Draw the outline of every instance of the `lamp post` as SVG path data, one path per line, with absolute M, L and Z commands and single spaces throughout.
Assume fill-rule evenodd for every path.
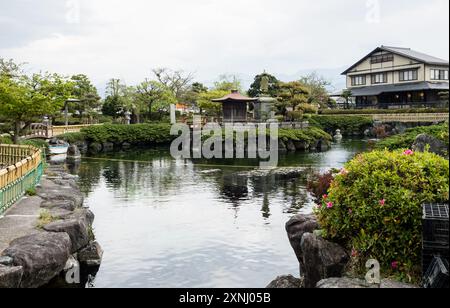
M 125 115 L 125 119 L 126 125 L 130 125 L 131 121 L 131 117 L 132 113 L 128 111 L 127 111 L 123 114 Z

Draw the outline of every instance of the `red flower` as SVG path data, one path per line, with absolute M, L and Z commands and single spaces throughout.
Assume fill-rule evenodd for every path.
M 398 270 L 399 265 L 398 261 L 393 261 L 391 264 L 392 269 L 396 270 L 397 268 Z
M 327 208 L 330 209 L 334 207 L 332 206 L 334 206 L 332 202 L 328 202 L 327 204 Z
M 382 207 L 383 206 L 386 204 L 386 200 L 384 199 L 383 199 L 379 201 L 379 203 Z

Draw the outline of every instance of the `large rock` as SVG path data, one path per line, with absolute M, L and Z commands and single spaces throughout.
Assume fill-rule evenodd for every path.
M 315 288 L 318 282 L 323 279 L 335 277 L 341 277 L 349 260 L 349 256 L 342 247 L 334 243 L 329 242 L 311 233 L 305 233 L 302 238 L 300 247 L 303 255 L 303 264 L 302 271 L 304 274 L 306 288 Z
M 66 188 L 62 188 L 56 185 L 51 191 L 50 189 L 44 190 L 38 189 L 38 196 L 49 202 L 42 206 L 47 208 L 49 203 L 69 202 L 72 201 L 75 208 L 81 208 L 84 202 L 84 198 L 80 191 L 76 189 L 70 188 L 64 187 Z M 67 210 L 68 208 L 63 207 Z
M 81 158 L 81 153 L 77 146 L 75 145 L 70 145 L 67 152 L 67 156 L 73 158 Z
M 296 147 L 293 141 L 292 140 L 288 140 L 286 143 L 286 147 L 289 152 L 294 152 L 296 151 Z
M 316 288 L 331 289 L 351 289 L 372 288 L 376 288 L 379 286 L 375 285 L 370 285 L 365 281 L 360 279 L 346 278 L 327 278 L 329 279 L 324 279 L 318 282 L 316 286 Z
M 297 151 L 306 151 L 308 150 L 310 146 L 308 142 L 306 141 L 294 141 L 294 145 L 295 145 Z
M 23 269 L 21 266 L 13 267 L 6 266 L 2 265 L 0 265 L 0 289 L 4 289 L 7 288 L 12 289 L 17 288 L 21 285 L 20 284 L 23 274 Z
M 78 261 L 83 265 L 90 267 L 99 267 L 101 264 L 102 259 L 103 255 L 103 250 L 99 244 L 99 243 L 95 241 L 90 243 L 89 244 L 89 245 L 78 252 Z
M 419 287 L 409 284 L 407 284 L 387 279 L 383 279 L 380 284 L 369 284 L 365 281 L 361 279 L 354 278 L 350 278 L 344 277 L 346 278 L 330 278 L 319 281 L 316 286 L 318 288 L 339 288 L 344 289 L 367 288 L 379 288 L 396 289 L 415 288 Z
M 289 289 L 302 288 L 303 286 L 303 280 L 301 279 L 296 278 L 291 275 L 287 275 L 289 276 L 280 276 L 270 283 L 266 288 L 271 289 Z
M 22 288 L 34 288 L 42 286 L 46 284 L 63 270 L 66 263 L 70 255 L 71 243 L 69 235 L 65 233 L 57 233 L 42 232 L 14 240 L 6 250 L 1 255 L 11 257 L 14 261 L 14 266 L 21 266 L 23 269 L 23 274 L 20 286 Z
M 413 150 L 419 152 L 423 152 L 427 150 L 427 148 L 429 148 L 429 152 L 437 154 L 441 156 L 448 156 L 448 149 L 447 145 L 443 142 L 432 136 L 426 134 L 422 134 L 417 136 L 415 141 L 412 147 Z
M 44 230 L 50 232 L 61 233 L 65 233 L 69 235 L 71 242 L 71 247 L 70 252 L 73 253 L 88 245 L 90 240 L 89 235 L 88 226 L 87 222 L 83 219 L 71 219 L 69 220 L 62 220 L 50 223 L 44 226 Z
M 313 233 L 314 231 L 319 229 L 319 225 L 315 216 L 313 215 L 306 215 L 300 214 L 291 218 L 286 224 L 286 229 L 290 243 L 295 253 L 300 264 L 300 271 L 302 271 L 303 265 L 303 255 L 301 247 L 301 239 L 305 233 Z

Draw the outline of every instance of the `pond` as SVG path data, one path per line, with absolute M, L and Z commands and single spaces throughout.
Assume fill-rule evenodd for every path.
M 92 284 L 93 287 L 104 287 L 253 288 L 264 287 L 277 276 L 288 274 L 298 276 L 298 263 L 286 235 L 285 224 L 295 213 L 311 211 L 312 201 L 305 188 L 307 175 L 314 171 L 340 167 L 357 153 L 365 150 L 368 142 L 359 140 L 346 140 L 340 144 L 335 144 L 331 150 L 323 153 L 288 154 L 280 157 L 280 167 L 302 167 L 300 176 L 287 178 L 255 172 L 252 161 L 188 161 L 172 159 L 167 150 L 143 150 L 86 158 L 72 171 L 79 175 L 79 184 L 86 196 L 86 203 L 96 215 L 94 229 L 97 239 L 105 251 L 101 268 Z

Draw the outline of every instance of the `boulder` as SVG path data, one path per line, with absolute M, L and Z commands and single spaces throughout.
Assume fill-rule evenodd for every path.
M 83 265 L 90 267 L 99 267 L 101 263 L 103 255 L 103 250 L 99 244 L 99 243 L 95 241 L 88 243 L 90 244 L 78 252 L 78 261 Z
M 92 211 L 91 211 L 87 208 L 81 208 L 76 210 L 66 219 L 70 219 L 83 220 L 87 226 L 92 226 L 93 222 L 94 222 L 95 216 Z
M 282 140 L 279 140 L 279 152 L 287 152 L 287 148 L 285 144 Z
M 287 275 L 289 276 L 280 276 L 270 283 L 266 288 L 271 289 L 289 289 L 302 288 L 303 286 L 303 280 L 301 279 L 296 278 L 291 275 Z
M 419 152 L 423 152 L 427 150 L 427 148 L 429 148 L 429 152 L 437 154 L 441 156 L 447 156 L 448 154 L 448 148 L 446 144 L 438 139 L 432 136 L 426 134 L 422 134 L 417 136 L 415 141 L 412 147 L 413 150 Z
M 380 286 L 380 288 L 385 289 L 402 289 L 419 288 L 419 287 L 414 285 L 400 282 L 388 279 L 382 279 Z
M 365 281 L 361 279 L 345 278 L 327 278 L 329 279 L 324 279 L 318 282 L 316 286 L 316 288 L 328 289 L 351 289 L 372 288 L 376 288 L 379 286 L 375 285 L 370 285 Z
M 13 261 L 14 261 L 11 257 L 5 256 L 1 257 L 0 258 L 0 265 L 7 266 L 11 266 L 13 265 Z
M 350 278 L 344 277 L 346 278 L 332 278 L 324 279 L 318 282 L 316 286 L 318 288 L 340 288 L 344 289 L 367 288 L 377 288 L 400 289 L 417 288 L 419 287 L 409 284 L 407 284 L 387 279 L 383 279 L 380 284 L 369 284 L 365 281 L 361 279 L 354 278 Z
M 296 148 L 294 142 L 292 140 L 288 140 L 286 143 L 286 147 L 289 152 L 295 152 L 296 150 Z
M 97 154 L 101 152 L 102 152 L 102 144 L 96 143 L 91 143 L 88 148 L 88 152 L 92 154 Z
M 300 271 L 302 271 L 303 265 L 303 254 L 301 248 L 301 239 L 305 233 L 312 233 L 319 228 L 319 223 L 318 225 L 317 218 L 313 215 L 306 215 L 300 214 L 291 218 L 286 224 L 286 229 L 290 243 L 295 253 L 300 264 Z
M 44 200 L 49 202 L 44 202 L 46 205 L 42 207 L 48 207 L 50 203 L 57 204 L 59 208 L 69 209 L 64 206 L 62 208 L 62 204 L 68 205 L 68 203 L 73 202 L 74 209 L 83 207 L 84 200 L 83 196 L 78 189 L 68 188 L 61 188 L 56 186 L 51 190 L 49 189 L 45 190 L 39 189 L 37 193 L 39 197 L 43 198 Z
M 305 233 L 302 237 L 300 246 L 303 257 L 303 266 L 301 269 L 305 279 L 305 288 L 315 288 L 318 282 L 323 279 L 337 277 L 341 277 L 349 260 L 349 256 L 345 250 L 340 246 L 334 243 L 329 242 L 311 233 Z
M 87 222 L 83 219 L 71 219 L 69 220 L 61 220 L 53 222 L 44 226 L 43 228 L 45 231 L 57 233 L 66 233 L 69 235 L 71 242 L 71 247 L 70 252 L 73 253 L 88 245 L 90 239 L 89 236 L 88 226 Z
M 308 142 L 306 141 L 294 141 L 294 145 L 295 145 L 297 151 L 306 151 L 308 150 L 310 146 Z
M 41 205 L 42 208 L 52 210 L 63 210 L 73 212 L 76 208 L 75 202 L 70 200 L 47 200 L 49 201 L 44 201 Z
M 63 270 L 66 263 L 70 255 L 71 243 L 69 235 L 65 233 L 57 233 L 41 232 L 14 240 L 6 250 L 1 255 L 11 257 L 14 261 L 14 266 L 23 268 L 23 274 L 20 286 L 22 288 L 35 288 L 40 287 L 46 284 Z
M 102 151 L 105 152 L 113 152 L 114 150 L 114 144 L 109 142 L 106 142 L 102 144 Z
M 67 152 L 67 156 L 73 158 L 81 158 L 81 153 L 77 146 L 75 145 L 70 145 Z
M 12 289 L 19 288 L 20 284 L 23 274 L 23 269 L 21 266 L 13 267 L 6 266 L 2 265 L 0 265 L 0 289 Z

